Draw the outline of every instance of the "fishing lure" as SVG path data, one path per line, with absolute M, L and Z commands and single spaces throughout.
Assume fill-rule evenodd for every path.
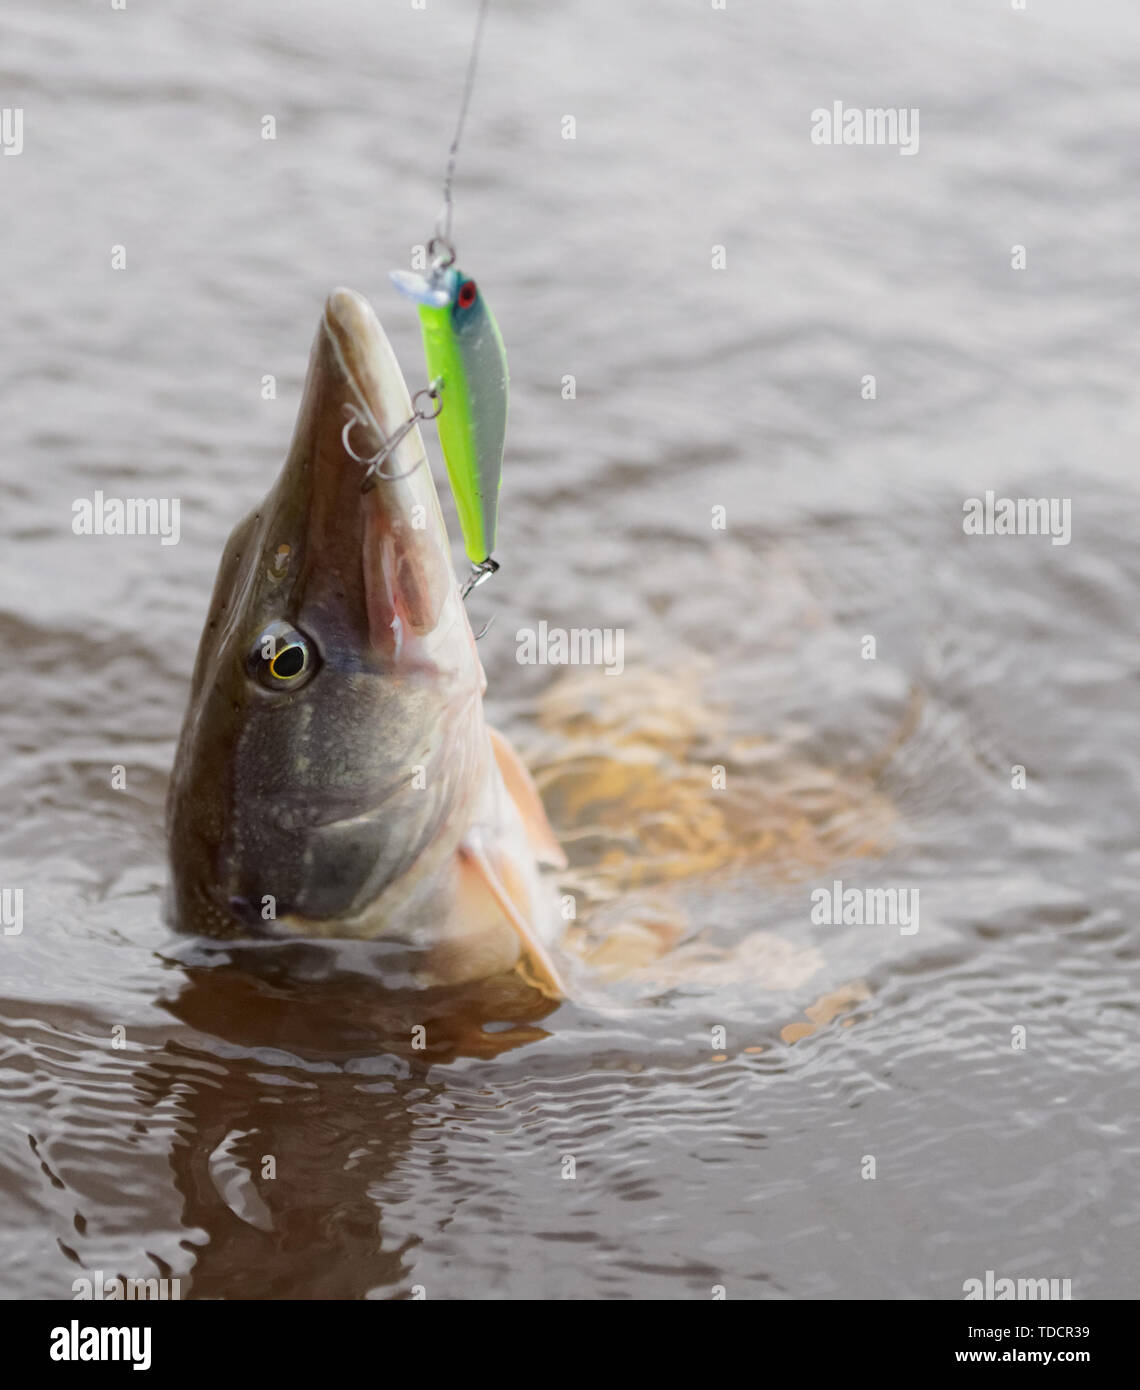
M 500 568 L 492 556 L 496 541 L 508 399 L 508 369 L 502 336 L 477 284 L 458 270 L 452 239 L 452 188 L 457 156 L 472 92 L 489 0 L 481 0 L 456 124 L 443 183 L 443 207 L 426 254 L 431 258 L 427 277 L 408 271 L 390 272 L 396 288 L 417 302 L 430 385 L 426 392 L 436 403 L 435 415 L 421 414 L 418 418 L 438 418 L 437 428 L 472 571 L 462 590 L 464 596 Z
M 504 344 L 496 322 L 477 283 L 457 269 L 453 248 L 443 237 L 434 238 L 428 250 L 438 253 L 427 277 L 408 271 L 390 272 L 395 287 L 417 303 L 429 379 L 438 403 L 438 432 L 464 538 L 466 553 L 475 569 L 474 582 L 478 582 L 499 568 L 491 556 L 495 547 L 508 403 L 508 368 Z

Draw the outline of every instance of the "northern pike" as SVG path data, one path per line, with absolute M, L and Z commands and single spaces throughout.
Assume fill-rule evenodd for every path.
M 484 719 L 485 677 L 454 571 L 442 513 L 418 428 L 408 429 L 385 464 L 389 475 L 362 492 L 362 469 L 342 440 L 347 418 L 355 419 L 381 448 L 413 415 L 409 395 L 395 356 L 368 302 L 341 288 L 329 296 L 315 339 L 293 439 L 283 470 L 263 503 L 234 529 L 223 555 L 198 652 L 167 803 L 174 922 L 183 930 L 221 938 L 260 936 L 394 938 L 424 950 L 424 983 L 459 982 L 515 968 L 551 997 L 566 993 L 550 949 L 559 924 L 540 866 L 566 864 L 533 781 L 517 753 Z

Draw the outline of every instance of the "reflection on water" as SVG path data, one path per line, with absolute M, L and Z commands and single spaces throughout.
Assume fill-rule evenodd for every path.
M 414 319 L 385 283 L 432 219 L 470 9 L 179 3 L 126 15 L 49 4 L 6 17 L 2 103 L 24 107 L 24 153 L 0 160 L 1 289 L 8 312 L 0 454 L 5 484 L 0 639 L 16 661 L 2 710 L 0 887 L 23 890 L 23 931 L 0 937 L 2 1292 L 59 1298 L 83 1270 L 178 1277 L 193 1297 L 704 1297 L 953 1297 L 986 1269 L 1072 1279 L 1074 1298 L 1127 1295 L 1137 1219 L 1136 943 L 1123 907 L 1136 892 L 1137 449 L 1132 76 L 1137 19 L 1125 4 L 1003 15 L 981 1 L 754 10 L 494 6 L 457 189 L 457 234 L 495 302 L 513 365 L 500 577 L 480 596 L 491 715 L 530 760 L 568 854 L 579 990 L 557 1009 L 512 976 L 449 993 L 409 989 L 405 960 L 385 946 L 210 946 L 170 937 L 162 922 L 162 802 L 198 634 L 222 541 L 279 467 L 323 295 L 342 282 L 372 296 L 411 380 L 421 356 Z M 921 153 L 811 146 L 810 111 L 833 102 L 921 107 Z M 512 634 L 538 623 L 624 629 L 621 676 L 517 664 Z M 95 492 L 181 499 L 181 542 L 73 535 L 72 503 Z M 1072 539 L 964 536 L 962 503 L 985 493 L 1072 499 Z M 920 929 L 812 922 L 812 891 L 919 891 Z M 1026 272 L 1008 270 L 1013 243 L 1028 245 Z
M 325 967 L 283 948 L 259 952 L 233 951 L 231 962 L 218 968 L 192 968 L 168 1008 L 175 1018 L 211 1039 L 212 1048 L 181 1047 L 143 1067 L 134 1084 L 160 1101 L 177 1093 L 190 1142 L 172 1147 L 172 1177 L 185 1203 L 183 1223 L 211 1233 L 193 1265 L 194 1297 L 253 1298 L 289 1297 L 348 1298 L 397 1290 L 412 1281 L 406 1241 L 384 1240 L 384 1216 L 389 1203 L 398 1203 L 406 1167 L 422 1160 L 416 1126 L 445 1103 L 445 1085 L 433 1070 L 460 1057 L 489 1058 L 547 1036 L 539 1021 L 550 1006 L 511 979 L 456 997 L 445 991 L 387 994 L 375 980 Z M 196 1064 L 203 1069 L 197 1084 L 185 1086 L 186 1070 Z

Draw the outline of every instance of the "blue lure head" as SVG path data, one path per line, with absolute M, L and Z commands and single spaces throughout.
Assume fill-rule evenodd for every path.
M 414 271 L 395 270 L 390 272 L 390 278 L 399 292 L 421 305 L 434 308 L 442 308 L 454 303 L 462 277 L 453 267 L 436 268 L 428 278 Z

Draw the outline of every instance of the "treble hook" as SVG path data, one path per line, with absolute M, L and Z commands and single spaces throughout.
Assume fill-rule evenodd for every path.
M 353 426 L 367 424 L 358 406 L 346 404 L 345 409 L 349 417 L 342 431 L 342 446 L 349 457 L 367 468 L 361 483 L 361 493 L 366 493 L 373 487 L 377 478 L 387 481 L 398 481 L 408 477 L 425 462 L 425 455 L 408 469 L 394 474 L 384 472 L 382 465 L 407 435 L 422 421 L 435 419 L 442 409 L 442 381 L 437 379 L 428 387 L 417 392 L 412 398 L 413 412 L 411 418 L 401 424 L 385 442 L 379 451 L 371 457 L 363 458 L 352 449 L 349 438 Z M 430 413 L 417 404 L 422 396 L 436 402 L 436 409 Z
M 481 562 L 472 564 L 472 568 L 461 588 L 461 598 L 465 600 L 471 592 L 497 572 L 500 566 L 494 559 L 488 557 Z M 480 631 L 475 634 L 475 641 L 480 640 L 488 631 L 496 618 L 493 614 Z

